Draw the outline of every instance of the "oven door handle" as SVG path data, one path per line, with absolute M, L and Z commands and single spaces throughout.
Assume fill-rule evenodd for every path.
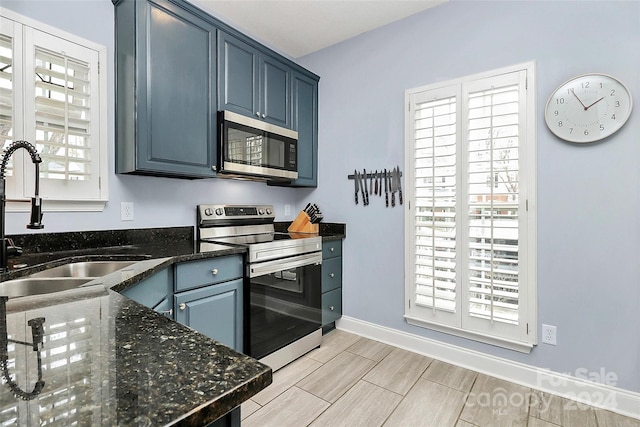
M 249 264 L 249 277 L 251 278 L 291 269 L 308 265 L 320 265 L 322 262 L 322 252 L 311 253 L 289 257 L 282 259 L 275 260 L 258 263 Z

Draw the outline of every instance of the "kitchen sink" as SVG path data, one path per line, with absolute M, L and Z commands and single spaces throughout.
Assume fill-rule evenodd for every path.
M 0 295 L 11 297 L 19 297 L 52 293 L 73 289 L 81 286 L 86 283 L 132 265 L 138 261 L 89 261 L 70 263 L 45 270 L 20 278 L 3 282 L 0 282 Z
M 29 275 L 28 278 L 96 278 L 101 277 L 131 265 L 138 261 L 88 261 L 86 262 L 78 262 L 66 264 Z
M 76 288 L 94 279 L 91 278 L 78 278 L 61 277 L 57 278 L 23 278 L 0 282 L 0 295 L 11 297 L 19 297 L 44 294 L 52 293 Z

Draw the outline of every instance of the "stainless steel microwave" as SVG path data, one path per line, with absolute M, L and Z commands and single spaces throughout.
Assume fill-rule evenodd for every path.
M 219 147 L 217 171 L 223 177 L 229 177 L 260 180 L 265 181 L 274 180 L 287 181 L 297 179 L 297 142 L 298 136 L 297 132 L 238 114 L 230 111 L 219 111 L 218 116 L 218 135 Z

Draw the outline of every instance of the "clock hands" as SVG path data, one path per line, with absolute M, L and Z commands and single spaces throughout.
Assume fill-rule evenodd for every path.
M 570 88 L 571 92 L 578 100 L 584 109 L 585 111 L 589 108 L 588 107 L 584 105 L 584 104 L 581 100 L 575 93 L 575 92 L 573 88 Z
M 586 111 L 591 107 L 605 98 L 603 97 L 599 98 L 599 99 L 587 106 L 582 102 L 580 98 L 576 95 L 574 90 L 575 89 L 571 88 L 571 92 L 580 103 L 585 111 Z
M 605 98 L 603 97 L 600 98 L 588 106 L 584 108 L 586 109 L 584 110 L 587 110 L 594 105 L 603 99 Z

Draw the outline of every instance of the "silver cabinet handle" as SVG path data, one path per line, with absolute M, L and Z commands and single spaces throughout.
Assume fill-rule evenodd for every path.
M 256 116 L 260 117 L 260 112 L 256 112 Z
M 264 112 L 261 116 L 262 118 L 266 118 L 266 114 Z
M 216 268 L 217 269 L 212 269 L 211 271 L 212 275 L 217 275 L 218 273 L 218 269 Z
M 334 306 L 329 306 L 329 310 L 332 311 L 334 311 Z
M 171 317 L 173 314 L 173 310 L 171 309 L 169 310 L 158 311 L 158 312 L 166 317 Z
M 334 247 L 330 247 L 329 250 L 330 252 L 334 252 L 335 248 Z
M 335 274 L 334 273 L 330 273 L 329 276 L 329 277 L 334 278 L 335 276 Z
M 181 310 L 185 310 L 186 309 L 186 305 L 185 303 L 181 303 L 179 306 L 180 311 Z

